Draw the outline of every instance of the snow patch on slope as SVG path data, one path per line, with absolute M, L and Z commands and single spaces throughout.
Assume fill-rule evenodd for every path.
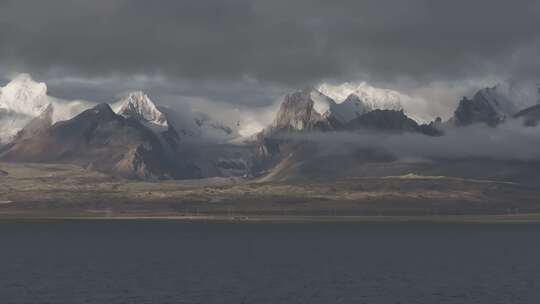
M 351 94 L 346 100 L 340 103 L 336 103 L 331 107 L 330 111 L 334 117 L 344 124 L 368 112 L 373 110 L 371 107 L 367 106 L 361 101 L 357 95 Z

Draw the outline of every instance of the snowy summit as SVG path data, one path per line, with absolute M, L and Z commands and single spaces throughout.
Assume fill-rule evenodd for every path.
M 119 101 L 114 104 L 113 108 L 116 113 L 125 117 L 130 117 L 162 127 L 169 127 L 165 116 L 157 107 L 151 99 L 143 91 L 136 91 L 128 94 Z
M 0 88 L 0 109 L 6 112 L 10 112 L 30 116 L 38 116 L 47 107 L 50 102 L 47 97 L 47 87 L 45 83 L 39 83 L 34 81 L 29 74 L 20 74 L 11 81 L 4 87 Z

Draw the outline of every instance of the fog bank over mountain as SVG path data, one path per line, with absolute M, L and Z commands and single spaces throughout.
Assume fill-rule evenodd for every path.
M 354 156 L 358 151 L 367 150 L 393 157 L 402 161 L 421 162 L 436 160 L 477 158 L 497 160 L 512 160 L 535 161 L 540 160 L 540 139 L 538 135 L 540 131 L 540 127 L 523 127 L 523 121 L 517 120 L 500 125 L 496 129 L 485 125 L 475 125 L 445 130 L 445 136 L 431 137 L 416 133 L 407 133 L 391 134 L 380 132 L 367 131 L 361 132 L 314 132 L 298 134 L 288 134 L 280 135 L 280 138 L 287 140 L 297 140 L 307 143 L 316 144 L 319 150 L 328 155 L 337 157 L 344 156 Z

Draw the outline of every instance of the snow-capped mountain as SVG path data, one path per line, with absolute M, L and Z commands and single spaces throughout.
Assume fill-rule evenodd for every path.
M 52 123 L 71 119 L 85 110 L 97 106 L 97 102 L 78 100 L 69 101 L 47 95 L 47 84 L 33 80 L 29 74 L 20 74 L 3 87 L 0 87 L 0 144 L 5 144 L 13 140 L 17 133 L 21 130 L 33 119 L 37 117 L 50 106 L 52 110 Z M 111 103 L 111 108 L 117 113 L 125 117 L 131 117 L 138 120 L 148 127 L 159 133 L 170 131 L 167 136 L 175 137 L 180 134 L 188 139 L 200 140 L 212 142 L 228 142 L 239 136 L 237 130 L 215 119 L 204 113 L 193 112 L 187 113 L 176 113 L 173 109 L 157 105 L 143 91 L 134 91 L 126 95 L 118 101 Z M 172 134 L 178 130 L 177 135 Z
M 136 91 L 128 94 L 120 100 L 114 103 L 112 107 L 116 113 L 125 117 L 131 117 L 156 126 L 167 128 L 168 126 L 166 115 L 160 111 L 153 101 L 142 91 Z
M 321 84 L 318 88 L 320 92 L 330 97 L 339 103 L 343 102 L 352 94 L 356 95 L 365 105 L 372 109 L 385 109 L 398 110 L 403 108 L 402 100 L 409 99 L 410 97 L 393 90 L 376 88 L 369 85 L 365 82 L 361 82 L 357 84 L 348 82 L 346 82 L 340 85 L 332 85 L 325 83 Z
M 429 135 L 440 135 L 438 131 L 433 124 L 419 124 L 405 114 L 403 110 L 383 109 L 370 110 L 356 95 L 352 94 L 343 102 L 337 103 L 332 99 L 313 88 L 307 88 L 285 96 L 278 112 L 272 125 L 260 134 L 258 138 L 271 136 L 277 132 L 290 131 L 336 131 L 365 129 L 381 131 L 412 132 L 417 132 Z
M 170 158 L 174 158 L 180 143 L 181 139 L 179 134 L 173 125 L 169 122 L 167 114 L 150 99 L 148 95 L 141 91 L 135 91 L 127 94 L 118 101 L 111 105 L 112 110 L 118 115 L 135 120 L 143 125 L 155 134 L 164 149 L 164 151 Z
M 364 103 L 357 95 L 351 94 L 342 102 L 338 103 L 333 99 L 322 93 L 316 89 L 311 89 L 310 96 L 314 103 L 314 109 L 325 118 L 334 123 L 337 123 L 342 126 L 363 114 L 373 110 L 373 108 Z
M 35 82 L 29 74 L 20 74 L 14 78 L 5 86 L 0 88 L 0 142 L 5 143 L 10 141 L 21 129 L 33 119 L 42 114 L 47 108 L 51 107 L 51 115 L 53 123 L 58 121 L 70 119 L 84 110 L 93 106 L 93 103 L 85 101 L 68 101 L 52 97 L 47 94 L 47 87 L 45 83 Z
M 33 117 L 38 116 L 48 105 L 51 101 L 47 95 L 47 87 L 45 83 L 40 83 L 36 82 L 27 74 L 21 74 L 16 77 L 4 87 L 0 88 L 0 110 L 7 112 L 12 112 Z
M 340 129 L 355 119 L 375 109 L 373 104 L 364 102 L 361 98 L 354 94 L 349 94 L 345 99 L 338 102 L 314 88 L 309 87 L 305 89 L 285 96 L 271 128 L 276 129 L 290 129 L 298 131 L 316 129 L 322 130 L 335 129 Z M 387 104 L 383 108 L 389 108 L 390 110 L 401 109 L 394 104 Z
M 309 98 L 313 103 L 313 110 L 324 118 L 328 119 L 332 122 L 336 122 L 341 125 L 344 125 L 357 117 L 367 112 L 372 110 L 372 108 L 368 106 L 354 94 L 349 95 L 344 101 L 338 103 L 333 99 L 314 88 L 308 88 L 303 91 L 309 90 Z
M 420 122 L 425 122 L 431 120 L 431 117 L 426 117 L 421 109 L 425 108 L 425 102 L 394 90 L 373 87 L 365 82 L 356 83 L 348 82 L 338 85 L 333 85 L 326 83 L 322 83 L 317 89 L 323 94 L 333 99 L 340 107 L 339 111 L 342 115 L 346 115 L 348 120 L 353 119 L 360 115 L 376 109 L 387 110 L 403 110 L 406 115 Z M 338 112 L 337 108 L 333 112 Z
M 220 122 L 213 119 L 204 113 L 195 112 L 185 113 L 179 113 L 172 108 L 158 105 L 151 100 L 148 95 L 141 91 L 135 91 L 129 93 L 119 100 L 111 105 L 114 112 L 127 118 L 128 117 L 134 118 L 153 130 L 159 132 L 170 130 L 176 133 L 185 140 L 196 140 L 225 142 L 237 136 L 232 128 Z
M 373 110 L 372 106 L 363 102 L 356 94 L 351 94 L 339 103 L 335 101 L 315 88 L 309 87 L 285 96 L 279 110 L 271 127 L 274 130 L 294 130 L 299 131 L 316 129 L 320 130 L 341 129 L 350 122 L 363 115 Z
M 331 114 L 343 124 L 345 124 L 366 113 L 373 110 L 373 108 L 364 103 L 357 95 L 351 94 L 344 101 L 340 103 L 333 103 L 330 109 Z
M 195 167 L 185 165 L 182 159 L 172 158 L 161 139 L 157 137 L 155 133 L 144 127 L 140 121 L 126 118 L 113 112 L 108 104 L 103 103 L 84 111 L 70 120 L 59 122 L 47 128 L 46 111 L 41 119 L 36 119 L 25 129 L 32 133 L 39 130 L 38 136 L 32 136 L 24 137 L 23 131 L 21 137 L 16 138 L 0 155 L 0 159 L 8 161 L 49 162 L 58 162 L 74 164 L 111 174 L 129 178 L 151 180 L 187 177 L 198 177 L 198 172 Z M 44 129 L 39 127 L 45 125 Z

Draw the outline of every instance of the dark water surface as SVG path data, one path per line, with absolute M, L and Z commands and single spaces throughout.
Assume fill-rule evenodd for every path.
M 0 223 L 0 303 L 289 303 L 540 303 L 540 225 L 392 224 L 248 224 L 188 223 L 169 221 L 70 221 L 49 223 Z

